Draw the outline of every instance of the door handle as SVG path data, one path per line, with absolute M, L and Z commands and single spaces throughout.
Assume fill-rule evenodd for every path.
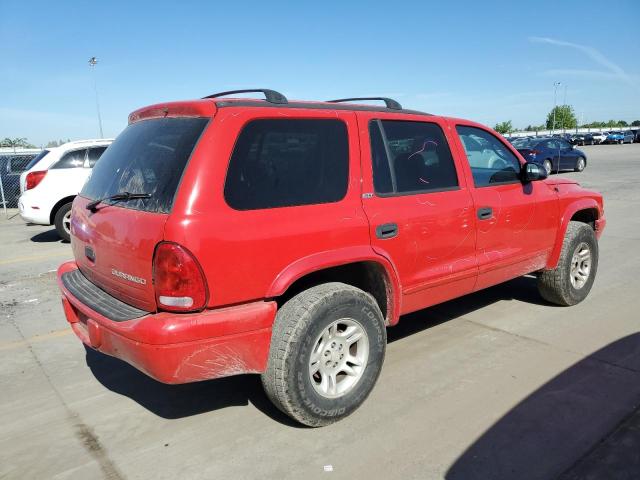
M 492 218 L 492 208 L 490 207 L 486 207 L 482 208 L 477 209 L 477 215 L 478 219 L 482 220 L 486 220 Z
M 387 224 L 378 225 L 376 228 L 376 234 L 377 238 L 382 239 L 387 239 L 392 238 L 398 235 L 398 227 L 396 223 L 385 223 Z

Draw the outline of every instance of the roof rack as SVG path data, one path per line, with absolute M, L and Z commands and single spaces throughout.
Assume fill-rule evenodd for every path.
M 402 110 L 402 106 L 396 101 L 392 99 L 385 97 L 358 97 L 356 98 L 348 98 L 332 100 L 329 100 L 328 103 L 337 103 L 357 101 L 368 100 L 376 100 L 383 101 L 388 109 L 398 110 Z
M 203 99 L 214 98 L 226 96 L 234 94 L 245 93 L 254 93 L 259 92 L 264 94 L 267 102 L 277 104 L 287 104 L 288 102 L 287 98 L 282 94 L 274 90 L 266 89 L 243 89 L 241 90 L 236 90 L 221 92 L 210 95 L 203 97 Z

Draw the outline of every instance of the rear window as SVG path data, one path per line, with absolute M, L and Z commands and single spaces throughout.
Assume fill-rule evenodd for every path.
M 539 140 L 532 139 L 528 138 L 520 138 L 516 139 L 511 142 L 513 146 L 517 149 L 525 149 L 533 147 Z
M 30 162 L 26 165 L 25 170 L 29 170 L 30 169 L 34 166 L 43 158 L 49 153 L 49 150 L 44 149 L 46 150 L 41 151 L 40 153 L 30 160 Z
M 348 182 L 348 138 L 346 126 L 342 121 L 331 119 L 260 119 L 248 123 L 240 134 L 231 157 L 224 189 L 225 200 L 233 209 L 248 210 L 327 203 L 339 201 L 346 195 Z
M 208 121 L 206 118 L 165 118 L 141 121 L 128 126 L 108 148 L 96 163 L 89 180 L 82 190 L 81 195 L 93 200 L 107 197 L 122 192 L 151 194 L 150 198 L 115 203 L 123 207 L 152 212 L 168 213 L 171 209 L 176 191 L 186 165 L 196 144 Z

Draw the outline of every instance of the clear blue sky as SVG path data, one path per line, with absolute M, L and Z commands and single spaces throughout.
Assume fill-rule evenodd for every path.
M 116 136 L 125 126 L 128 113 L 138 107 L 161 101 L 194 98 L 225 89 L 268 86 L 296 99 L 325 99 L 348 96 L 384 95 L 396 97 L 405 107 L 473 119 L 491 125 L 510 118 L 518 127 L 542 123 L 553 102 L 553 81 L 567 85 L 567 101 L 585 121 L 617 119 L 640 120 L 640 1 L 566 1 L 504 2 L 456 1 L 374 2 L 324 1 L 261 2 L 129 1 L 43 2 L 0 0 L 0 137 L 26 137 L 37 145 L 56 138 L 86 138 L 98 135 L 93 90 L 87 59 L 95 55 L 100 59 L 96 71 L 105 135 Z M 559 103 L 565 98 L 563 86 L 558 91 Z

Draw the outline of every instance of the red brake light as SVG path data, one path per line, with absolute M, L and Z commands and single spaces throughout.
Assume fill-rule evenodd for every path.
M 163 242 L 158 245 L 155 252 L 153 267 L 156 300 L 159 308 L 165 310 L 179 312 L 185 312 L 201 310 L 205 307 L 208 293 L 206 283 L 201 267 L 191 253 L 183 247 L 175 243 Z
M 535 156 L 540 152 L 536 150 L 532 150 L 530 153 L 531 156 Z
M 25 190 L 33 189 L 41 182 L 48 171 L 44 171 L 36 171 L 28 173 L 26 177 Z

